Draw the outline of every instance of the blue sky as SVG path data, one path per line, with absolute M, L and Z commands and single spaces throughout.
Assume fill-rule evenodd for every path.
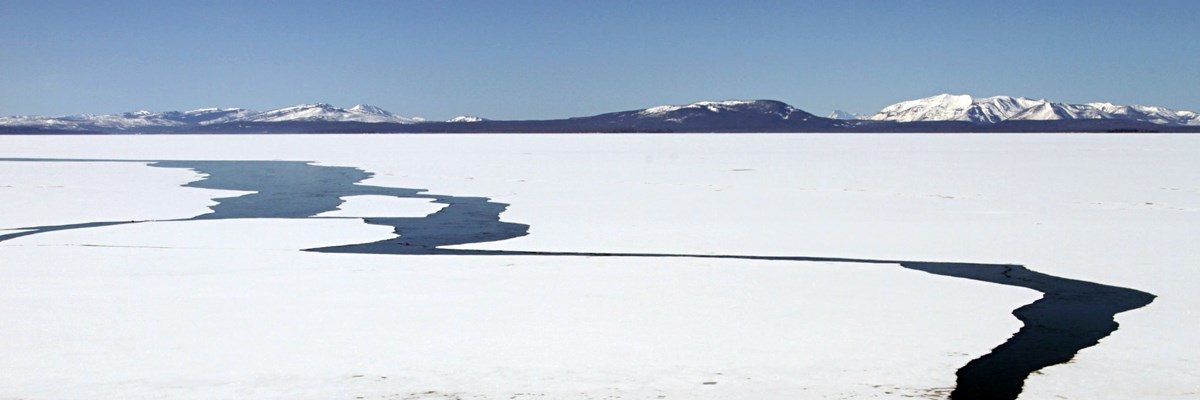
M 97 113 L 235 106 L 262 110 L 318 101 L 349 107 L 357 103 L 374 104 L 399 114 L 439 119 L 465 114 L 501 119 L 556 118 L 703 100 L 738 99 L 777 99 L 820 115 L 837 108 L 870 113 L 894 102 L 946 92 L 985 96 L 1003 94 L 1070 102 L 1107 101 L 1123 104 L 1145 104 L 1200 111 L 1200 1 L 831 1 L 827 2 L 779 1 L 538 1 L 385 1 L 79 2 L 0 0 L 0 115 Z

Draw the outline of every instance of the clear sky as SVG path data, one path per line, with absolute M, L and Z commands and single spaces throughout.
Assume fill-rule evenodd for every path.
M 140 109 L 171 110 L 211 107 L 240 107 L 263 110 L 317 101 L 348 107 L 358 103 L 373 104 L 402 115 L 442 119 L 464 114 L 500 119 L 556 118 L 706 100 L 737 99 L 777 99 L 822 116 L 835 108 L 868 113 L 898 101 L 948 92 L 981 96 L 1010 95 L 1070 102 L 1109 101 L 1120 104 L 1145 104 L 1200 111 L 1200 1 L 1046 1 L 578 1 L 54 1 L 0 0 L 0 115 L 111 113 Z

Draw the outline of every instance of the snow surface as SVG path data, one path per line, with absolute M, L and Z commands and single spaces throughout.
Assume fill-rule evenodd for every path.
M 170 186 L 201 178 L 196 172 L 180 169 L 150 168 L 144 163 L 3 163 L 0 185 L 4 214 L 0 228 L 9 228 L 105 221 L 154 220 L 186 218 L 209 211 L 208 206 L 216 204 L 211 198 L 237 195 L 245 192 L 199 189 L 180 192 L 145 190 L 152 187 Z
M 893 266 L 725 260 L 353 255 L 299 252 L 294 249 L 384 238 L 387 230 L 346 219 L 266 220 L 245 221 L 159 222 L 49 233 L 0 242 L 0 398 L 369 398 L 887 398 L 944 395 L 959 367 L 1002 342 L 1020 326 L 1010 311 L 1037 298 L 1033 291 L 932 275 Z M 488 197 L 511 204 L 503 219 L 532 225 L 529 237 L 461 247 L 484 249 L 785 255 L 1018 263 L 1039 272 L 1144 290 L 1160 296 L 1146 308 L 1118 315 L 1122 328 L 1069 363 L 1049 368 L 1029 379 L 1023 399 L 1191 399 L 1200 385 L 1197 313 L 1200 248 L 1200 137 L 1088 135 L 325 135 L 319 136 L 210 136 L 0 137 L 0 157 L 164 159 L 289 159 L 358 167 L 377 174 L 367 184 L 430 189 L 433 193 Z M 177 218 L 201 213 L 213 198 L 235 194 L 177 186 L 198 177 L 192 172 L 136 164 L 0 162 L 0 208 L 0 230 L 34 224 Z
M 445 207 L 445 204 L 433 203 L 431 199 L 399 198 L 387 196 L 371 195 L 361 195 L 357 196 L 348 196 L 341 198 L 345 201 L 338 210 L 326 212 L 318 215 L 324 217 L 405 217 L 416 218 L 423 217 L 438 211 Z

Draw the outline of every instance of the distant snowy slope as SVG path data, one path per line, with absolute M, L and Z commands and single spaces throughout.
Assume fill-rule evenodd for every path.
M 1190 125 L 1200 125 L 1200 114 L 1189 111 L 1172 110 L 1163 107 L 1134 105 L 1130 106 L 1115 105 L 1110 103 L 1089 103 L 1086 105 L 1096 109 L 1109 116 L 1161 124 Z
M 792 119 L 807 120 L 815 116 L 781 102 L 770 100 L 728 100 L 726 101 L 705 101 L 682 105 L 667 105 L 648 108 L 636 112 L 635 116 L 640 119 L 658 120 L 664 122 L 680 123 L 692 118 L 722 115 L 731 118 L 740 117 L 786 120 Z
M 977 123 L 992 123 L 1002 121 L 1026 109 L 1037 105 L 1044 101 L 1032 100 L 1018 97 L 1000 96 L 981 98 L 974 98 L 968 95 L 958 95 L 943 94 L 926 98 L 901 102 L 887 107 L 866 119 L 902 122 L 931 121 L 965 121 Z
M 847 120 L 854 120 L 865 119 L 866 117 L 857 113 L 853 113 L 842 110 L 838 109 L 840 110 L 835 110 L 826 117 L 830 119 Z
M 470 129 L 474 132 L 698 132 L 826 132 L 845 128 L 847 122 L 818 117 L 779 101 L 771 100 L 726 100 L 722 101 L 703 101 L 681 105 L 666 105 L 580 117 L 550 120 L 510 121 L 487 121 L 470 124 L 454 124 L 456 129 Z
M 191 128 L 241 122 L 261 123 L 307 121 L 312 122 L 352 122 L 409 124 L 423 122 L 422 118 L 398 116 L 378 107 L 362 104 L 349 109 L 342 109 L 325 103 L 300 105 L 262 112 L 257 112 L 239 108 L 209 108 L 186 111 L 153 112 L 143 110 L 109 115 L 81 114 L 57 117 L 39 116 L 0 117 L 0 127 L 23 127 L 45 129 L 111 132 L 154 132 L 187 130 Z
M 321 121 L 336 122 L 400 123 L 415 123 L 425 121 L 420 118 L 404 117 L 395 115 L 378 107 L 361 104 L 349 109 L 344 109 L 323 103 L 306 104 L 263 112 L 241 119 L 242 121 L 255 122 Z
M 464 116 L 458 116 L 448 120 L 446 122 L 452 123 L 467 122 L 479 122 L 488 121 L 487 119 L 479 117 L 463 115 Z
M 1085 105 L 1077 105 L 1047 102 L 1043 102 L 1035 106 L 1028 108 L 1010 117 L 1013 120 L 1064 120 L 1087 119 L 1102 119 L 1111 118 L 1106 114 L 1095 108 Z
M 117 114 L 102 115 L 84 114 L 56 117 L 36 116 L 0 117 L 0 126 L 26 126 L 44 128 L 80 130 L 111 130 L 122 131 L 148 128 L 181 127 L 226 122 L 250 115 L 251 111 L 238 108 L 209 108 L 189 111 L 154 112 L 142 110 Z
M 34 116 L 11 116 L 7 117 L 0 117 L 0 127 L 30 127 L 44 129 L 84 130 L 85 128 L 81 127 L 79 121 L 67 119 L 64 117 Z
M 1021 121 L 1087 120 L 1107 119 L 1145 122 L 1163 125 L 1200 125 L 1200 119 L 1195 112 L 1172 110 L 1160 107 L 1114 105 L 1110 103 L 1066 104 L 1020 97 L 1000 96 L 977 98 L 967 95 L 940 94 L 936 96 L 900 102 L 887 107 L 866 119 L 878 121 L 909 122 L 948 121 L 965 121 L 978 124 L 995 123 L 1008 120 Z
M 181 112 L 175 111 L 162 113 L 169 115 L 181 122 L 192 124 L 199 124 L 204 125 L 222 123 L 237 120 L 246 117 L 256 112 L 240 108 L 207 108 Z

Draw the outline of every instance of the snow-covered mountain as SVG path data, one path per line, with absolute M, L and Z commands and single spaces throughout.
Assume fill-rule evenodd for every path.
M 682 105 L 670 105 L 658 106 L 636 111 L 636 118 L 659 120 L 680 123 L 690 118 L 709 117 L 721 114 L 741 114 L 747 116 L 775 118 L 782 120 L 787 120 L 792 118 L 807 119 L 814 117 L 813 115 L 781 102 L 769 100 L 728 100 L 726 101 L 705 101 Z
M 870 120 L 904 122 L 929 121 L 965 121 L 977 123 L 991 123 L 1003 121 L 1028 108 L 1038 105 L 1040 101 L 1017 97 L 999 96 L 983 98 L 974 98 L 968 95 L 958 95 L 942 94 L 926 98 L 901 102 L 886 107 L 878 113 L 866 118 Z
M 1115 119 L 1139 121 L 1165 125 L 1181 125 L 1200 126 L 1200 115 L 1194 112 L 1173 110 L 1160 107 L 1132 105 L 1133 106 L 1116 105 L 1109 103 L 1066 104 L 1047 102 L 1019 113 L 1009 119 L 1016 120 L 1058 120 L 1081 119 Z
M 506 133 L 639 132 L 1056 132 L 1200 132 L 1200 115 L 1194 112 L 1143 106 L 1125 106 L 1106 103 L 1068 104 L 1006 96 L 979 98 L 963 95 L 943 95 L 897 103 L 868 118 L 840 111 L 824 119 L 776 100 L 744 100 L 704 101 L 681 105 L 668 105 L 565 119 L 497 121 L 463 115 L 443 122 L 395 115 L 378 107 L 359 105 L 346 109 L 322 103 L 300 105 L 262 112 L 236 108 L 216 108 L 164 112 L 136 111 L 112 115 L 30 116 L 0 117 L 0 134 L 108 133 L 112 134 L 211 133 Z
M 818 117 L 779 101 L 771 100 L 728 100 L 724 101 L 704 101 L 683 105 L 664 105 L 643 109 L 602 114 L 593 116 L 543 121 L 533 127 L 541 131 L 632 132 L 779 132 L 783 131 L 802 132 L 825 132 L 840 129 L 844 126 L 844 121 L 836 121 Z
M 854 113 L 838 109 L 830 113 L 826 118 L 832 119 L 843 120 L 853 120 L 866 119 L 866 116 L 856 113 Z
M 964 121 L 979 124 L 995 123 L 1003 121 L 1035 121 L 1107 119 L 1135 121 L 1164 125 L 1200 126 L 1200 120 L 1196 112 L 1172 110 L 1160 107 L 1114 105 L 1110 103 L 1066 104 L 1020 97 L 1000 96 L 977 98 L 967 95 L 942 94 L 935 96 L 896 103 L 867 118 L 868 120 L 902 122 L 947 121 Z
M 57 117 L 33 116 L 0 117 L 0 127 L 26 127 L 42 129 L 115 132 L 154 130 L 174 130 L 241 122 L 261 123 L 298 121 L 392 123 L 409 124 L 423 122 L 422 118 L 398 116 L 378 107 L 361 104 L 349 109 L 342 109 L 325 103 L 300 105 L 262 112 L 256 112 L 239 108 L 210 108 L 187 111 L 154 112 L 142 110 L 117 114 L 100 115 L 82 114 Z
M 144 128 L 183 127 L 227 122 L 251 115 L 250 111 L 238 108 L 210 108 L 188 111 L 153 112 L 142 110 L 117 114 L 104 115 L 82 114 L 58 117 L 32 116 L 0 117 L 0 126 L 27 126 L 48 129 L 79 130 L 109 130 L 124 131 Z
M 363 104 L 357 105 L 349 109 L 344 109 L 322 103 L 306 104 L 263 112 L 248 116 L 240 121 L 255 122 L 321 121 L 330 122 L 402 123 L 416 123 L 425 121 L 420 118 L 398 116 L 378 107 Z
M 188 111 L 173 111 L 160 113 L 166 118 L 187 124 L 196 124 L 203 125 L 216 124 L 243 119 L 255 113 L 252 111 L 240 108 L 207 108 Z

